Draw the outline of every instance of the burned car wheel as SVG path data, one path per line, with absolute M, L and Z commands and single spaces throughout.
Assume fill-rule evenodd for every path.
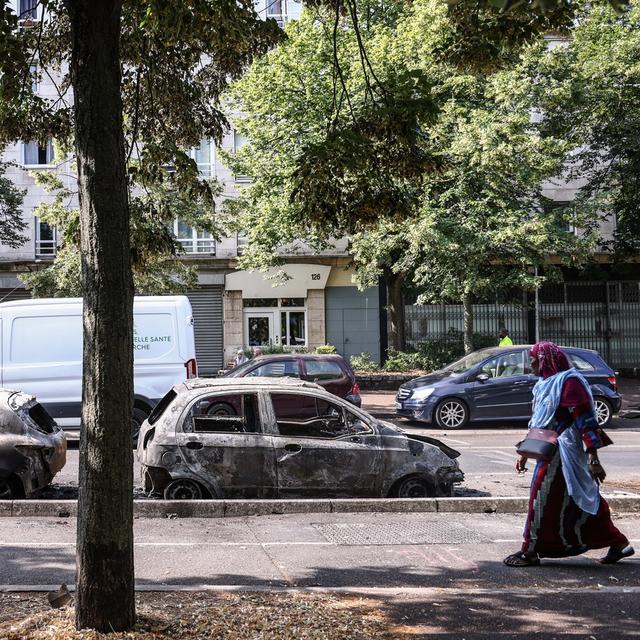
M 405 478 L 399 482 L 395 491 L 395 496 L 399 498 L 420 498 L 433 497 L 434 493 L 429 484 L 425 479 L 414 476 Z
M 24 496 L 24 492 L 21 488 L 21 484 L 18 479 L 9 477 L 10 478 L 0 478 L 0 500 L 7 500 L 23 498 Z
M 202 489 L 199 484 L 191 480 L 185 479 L 177 479 L 168 484 L 164 491 L 164 498 L 167 500 L 177 500 L 200 499 L 204 498 Z
M 147 413 L 143 410 L 137 407 L 134 407 L 132 412 L 131 429 L 131 435 L 133 446 L 137 446 L 138 437 L 142 423 L 147 419 Z

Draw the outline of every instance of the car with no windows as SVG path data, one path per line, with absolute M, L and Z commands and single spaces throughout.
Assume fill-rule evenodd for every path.
M 391 424 L 379 420 L 345 400 L 331 394 L 315 384 L 293 379 L 253 378 L 191 379 L 176 386 L 162 399 L 142 426 L 137 453 L 141 465 L 144 490 L 149 494 L 167 499 L 251 497 L 422 497 L 453 494 L 453 486 L 464 478 L 456 459 L 460 454 L 432 437 L 409 435 Z M 223 401 L 234 408 L 230 415 L 213 414 L 209 408 Z
M 25 498 L 48 485 L 59 470 L 66 464 L 66 436 L 62 430 L 34 396 L 16 391 L 0 388 L 0 500 Z

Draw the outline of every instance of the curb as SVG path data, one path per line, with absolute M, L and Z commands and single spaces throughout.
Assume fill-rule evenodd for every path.
M 242 500 L 134 500 L 134 516 L 138 518 L 218 518 L 315 513 L 509 513 L 526 513 L 528 506 L 528 497 L 454 497 L 450 498 L 405 499 L 306 499 Z M 77 500 L 16 500 L 12 501 L 0 501 L 0 517 L 47 517 L 64 518 L 77 516 Z M 640 496 L 605 496 L 612 511 L 620 513 L 640 513 Z

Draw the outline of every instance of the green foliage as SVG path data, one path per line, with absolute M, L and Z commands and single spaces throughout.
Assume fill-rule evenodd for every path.
M 26 224 L 22 218 L 21 207 L 23 202 L 24 192 L 16 188 L 11 181 L 3 175 L 6 170 L 6 164 L 0 162 L 0 243 L 9 247 L 16 248 L 24 244 L 27 240 L 23 233 L 26 228 Z
M 248 247 L 242 258 L 243 267 L 264 269 L 278 262 L 282 247 L 294 248 L 296 237 L 321 250 L 330 238 L 348 234 L 359 285 L 372 286 L 388 271 L 407 275 L 429 301 L 500 291 L 515 287 L 534 288 L 560 273 L 549 257 L 554 253 L 563 263 L 579 267 L 587 258 L 597 239 L 592 212 L 548 211 L 540 190 L 544 180 L 561 174 L 569 144 L 564 139 L 539 133 L 529 116 L 534 104 L 523 45 L 534 51 L 545 46 L 539 32 L 550 24 L 565 25 L 564 18 L 551 12 L 527 17 L 523 7 L 510 7 L 508 16 L 498 16 L 486 2 L 474 14 L 467 2 L 458 7 L 466 18 L 439 0 L 420 0 L 410 3 L 392 3 L 393 11 L 384 14 L 381 2 L 367 2 L 360 10 L 360 34 L 354 33 L 351 20 L 309 10 L 288 31 L 288 40 L 255 64 L 234 89 L 233 104 L 239 114 L 235 126 L 251 140 L 241 153 L 228 160 L 235 172 L 253 176 L 254 181 L 227 209 L 248 236 Z M 461 55 L 462 50 L 477 45 L 487 53 L 483 60 Z M 475 15 L 476 40 L 468 42 L 465 19 Z M 581 237 L 563 230 L 565 221 L 587 230 Z M 532 274 L 534 265 L 547 266 L 537 277 Z M 368 55 L 362 57 L 359 36 Z M 376 19 L 366 19 L 372 9 Z
M 359 353 L 361 354 L 351 356 L 350 361 L 351 365 L 355 371 L 360 371 L 369 372 L 378 371 L 380 368 L 379 364 L 373 361 L 370 353 L 366 352 Z
M 334 345 L 330 345 L 326 344 L 328 345 L 320 345 L 316 347 L 315 352 L 315 353 L 320 354 L 335 354 L 336 352 L 336 348 Z
M 385 371 L 394 372 L 406 372 L 424 369 L 424 364 L 423 359 L 420 353 L 398 351 L 389 349 L 387 357 L 383 367 Z
M 632 0 L 623 12 L 616 12 L 604 2 L 585 3 L 582 14 L 566 46 L 557 47 L 550 52 L 542 52 L 529 58 L 532 91 L 544 116 L 540 129 L 547 135 L 565 138 L 572 148 L 567 177 L 580 179 L 581 183 L 573 209 L 576 213 L 605 212 L 618 224 L 613 247 L 622 257 L 637 254 L 640 249 L 640 183 L 637 178 L 640 173 L 640 51 L 640 1 Z
M 223 232 L 221 221 L 215 216 L 215 199 L 221 192 L 217 183 L 199 175 L 197 164 L 189 155 L 189 149 L 199 146 L 204 137 L 219 143 L 229 123 L 220 108 L 221 97 L 230 82 L 242 73 L 250 61 L 281 40 L 282 32 L 273 20 L 263 20 L 247 0 L 187 0 L 175 3 L 146 1 L 122 4 L 120 51 L 122 74 L 121 86 L 130 195 L 132 262 L 137 293 L 179 292 L 195 284 L 195 271 L 177 259 L 182 249 L 167 226 L 176 218 L 218 238 Z M 73 101 L 68 94 L 71 83 L 68 74 L 71 45 L 71 31 L 67 3 L 58 0 L 39 3 L 44 18 L 35 26 L 18 29 L 18 18 L 6 2 L 0 10 L 0 144 L 21 139 L 44 141 L 53 134 L 63 152 L 55 155 L 65 159 L 73 145 Z M 72 194 L 62 186 L 58 174 L 69 169 L 68 165 L 52 172 L 39 172 L 38 182 L 57 195 L 52 203 L 40 207 L 36 213 L 43 221 L 57 225 L 65 250 L 59 252 L 49 272 L 41 271 L 24 278 L 34 289 L 45 295 L 79 294 L 80 276 L 71 274 L 80 265 L 76 255 L 79 237 L 78 212 L 66 208 Z M 31 94 L 31 65 L 37 59 L 39 73 L 60 74 L 55 99 Z

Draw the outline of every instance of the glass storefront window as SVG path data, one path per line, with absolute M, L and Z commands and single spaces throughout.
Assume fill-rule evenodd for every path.
M 305 302 L 305 298 L 281 298 L 281 306 L 286 307 L 304 307 Z
M 281 340 L 283 345 L 288 346 L 304 346 L 306 343 L 305 320 L 305 311 L 281 311 Z
M 251 299 L 243 299 L 243 306 L 251 308 L 258 307 L 278 307 L 278 298 L 253 298 Z

